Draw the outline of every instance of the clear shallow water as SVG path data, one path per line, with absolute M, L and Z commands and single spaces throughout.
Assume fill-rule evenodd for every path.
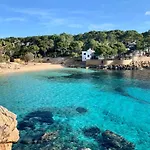
M 53 114 L 54 120 L 70 126 L 72 134 L 83 140 L 89 140 L 83 136 L 82 129 L 89 127 L 96 126 L 103 130 L 111 130 L 124 137 L 135 144 L 137 150 L 146 150 L 150 149 L 150 76 L 149 71 L 144 72 L 138 71 L 131 72 L 129 71 L 122 72 L 102 71 L 96 71 L 80 69 L 64 69 L 62 70 L 58 70 L 37 72 L 18 74 L 11 75 L 4 77 L 0 77 L 0 105 L 4 106 L 18 115 L 18 121 L 23 120 L 28 114 L 38 110 L 50 110 Z M 86 113 L 81 114 L 76 111 L 76 107 L 82 107 L 88 110 Z M 46 123 L 41 127 L 47 128 Z M 21 134 L 24 135 L 23 130 Z

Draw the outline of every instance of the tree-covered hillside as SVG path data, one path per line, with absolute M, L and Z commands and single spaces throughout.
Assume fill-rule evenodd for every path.
M 22 38 L 16 37 L 11 37 L 3 39 L 0 39 L 0 56 L 4 55 L 2 56 L 13 58 L 20 58 L 24 57 L 27 53 L 31 53 L 34 54 L 34 57 L 43 57 L 48 56 L 53 57 L 64 56 L 68 56 L 77 57 L 81 55 L 81 50 L 86 50 L 90 48 L 94 49 L 98 55 L 108 56 L 121 54 L 127 51 L 127 48 L 133 49 L 143 50 L 148 47 L 150 47 L 150 31 L 142 33 L 138 33 L 137 31 L 132 30 L 128 31 L 114 30 L 112 31 L 92 31 L 87 33 L 75 35 L 71 35 L 69 34 L 63 33 L 59 35 L 55 35 L 35 36 Z M 133 46 L 132 43 L 136 43 Z

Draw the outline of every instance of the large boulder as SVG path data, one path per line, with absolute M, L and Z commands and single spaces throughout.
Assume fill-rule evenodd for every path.
M 103 146 L 107 149 L 120 150 L 133 150 L 135 149 L 135 145 L 133 143 L 129 142 L 119 135 L 118 135 L 111 131 L 107 130 L 106 131 L 102 133 L 103 142 Z
M 5 108 L 1 106 L 0 107 L 0 150 L 11 150 L 12 144 L 13 143 L 17 142 L 19 139 L 19 132 L 16 127 L 17 127 L 17 124 L 16 115 L 9 111 Z

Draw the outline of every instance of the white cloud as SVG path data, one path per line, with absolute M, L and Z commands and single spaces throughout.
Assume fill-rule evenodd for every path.
M 39 24 L 42 25 L 47 28 L 51 28 L 50 27 L 55 25 L 56 26 L 65 25 L 66 23 L 66 18 L 59 17 L 58 12 L 58 10 L 52 9 L 45 9 L 31 8 L 27 8 L 25 9 L 12 9 L 12 11 L 18 13 L 23 14 L 27 17 L 29 17 L 29 19 L 37 19 Z
M 12 8 L 7 6 L 7 7 L 4 8 L 12 12 L 13 12 L 19 16 L 24 16 L 29 20 L 27 21 L 37 20 L 38 24 L 48 29 L 50 29 L 55 26 L 63 26 L 71 28 L 83 28 L 84 26 L 90 30 L 106 30 L 113 29 L 115 25 L 107 23 L 103 24 L 98 24 L 90 23 L 87 17 L 83 17 L 82 15 L 90 14 L 95 15 L 99 14 L 98 15 L 99 18 L 107 18 L 111 16 L 102 15 L 104 14 L 101 11 L 97 10 L 90 10 L 86 11 L 82 10 L 71 10 L 73 11 L 54 9 L 48 9 L 30 8 L 23 8 L 25 9 L 17 8 Z M 16 17 L 13 18 L 9 17 L 11 18 L 6 18 L 5 21 L 25 21 L 25 19 L 24 18 Z M 76 16 L 75 16 L 72 14 L 81 14 Z M 0 20 L 4 21 L 4 19 L 0 19 Z M 61 13 L 63 10 L 63 14 Z M 66 16 L 68 17 L 65 17 Z
M 66 21 L 64 18 L 52 18 L 51 21 L 52 24 L 57 25 L 64 25 Z
M 86 15 L 87 13 L 87 15 L 92 14 L 103 14 L 103 11 L 99 10 L 71 10 L 73 11 L 69 11 L 69 13 L 74 14 Z
M 49 21 L 44 22 L 42 23 L 41 21 L 41 24 L 48 28 L 51 28 L 53 26 L 65 26 L 71 28 L 83 28 L 83 25 L 82 24 L 78 24 L 74 23 L 74 21 L 70 19 L 66 18 L 62 19 L 64 18 L 54 18 Z
M 91 11 L 87 11 L 79 10 L 73 10 L 75 11 L 70 11 L 71 14 L 75 14 L 84 15 L 91 13 Z
M 94 17 L 103 18 L 110 18 L 113 16 L 111 15 L 107 15 L 103 12 L 98 10 L 87 10 L 89 11 L 85 10 L 86 11 L 80 10 L 75 10 L 73 11 L 69 11 L 70 14 L 75 15 L 79 15 L 83 16 L 84 15 L 85 16 L 86 15 L 90 16 L 88 15 L 93 15 Z
M 10 22 L 14 21 L 23 22 L 27 20 L 25 18 L 17 17 L 11 17 L 7 18 L 0 18 L 0 22 Z
M 144 14 L 146 15 L 150 15 L 150 11 L 148 11 Z
M 82 28 L 84 26 L 81 24 L 69 24 L 68 27 L 73 28 Z
M 18 21 L 23 22 L 27 20 L 25 18 L 17 17 L 12 17 L 10 18 L 5 18 L 4 20 L 8 22 L 14 21 Z
M 90 24 L 88 27 L 89 30 L 111 30 L 115 28 L 115 25 L 110 23 L 106 23 L 102 24 Z
M 49 10 L 44 10 L 35 8 L 31 8 L 21 9 L 12 8 L 12 11 L 19 13 L 25 14 L 27 15 L 31 15 L 34 16 L 32 15 L 41 16 L 49 16 Z

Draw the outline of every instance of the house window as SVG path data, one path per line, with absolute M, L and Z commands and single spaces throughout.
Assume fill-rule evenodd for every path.
M 86 57 L 91 57 L 89 55 Z
M 86 53 L 83 54 L 86 55 Z

